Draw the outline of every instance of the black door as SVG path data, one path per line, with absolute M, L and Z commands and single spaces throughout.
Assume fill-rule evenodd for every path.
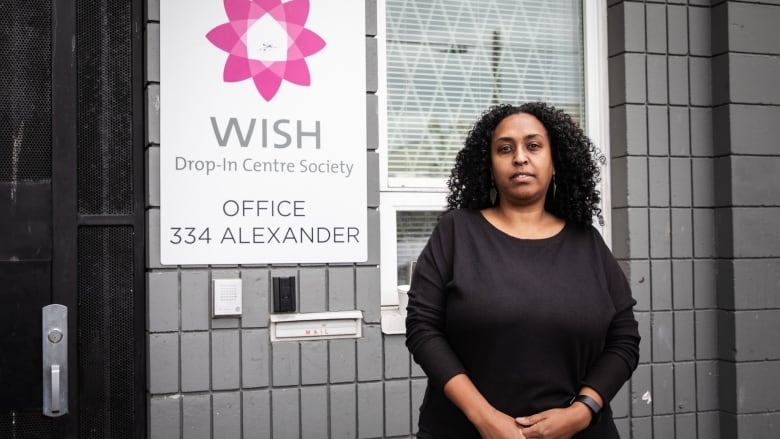
M 0 438 L 145 438 L 144 238 L 143 86 L 142 1 L 111 0 L 14 0 L 2 3 L 0 15 Z M 67 347 L 67 414 L 53 417 L 44 416 L 42 307 L 55 303 L 68 307 L 65 343 Z

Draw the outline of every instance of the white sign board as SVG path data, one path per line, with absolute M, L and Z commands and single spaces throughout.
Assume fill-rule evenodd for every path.
M 161 143 L 160 148 L 161 223 L 161 262 L 165 265 L 360 262 L 367 259 L 365 48 L 365 0 L 326 0 L 198 0 L 164 0 L 160 2 Z

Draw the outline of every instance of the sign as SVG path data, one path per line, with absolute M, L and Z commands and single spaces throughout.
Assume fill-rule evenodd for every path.
M 361 262 L 367 259 L 365 48 L 365 13 L 363 0 L 340 0 L 337 7 L 328 0 L 205 0 L 199 1 L 167 0 L 160 2 L 160 108 L 161 262 L 166 265 Z

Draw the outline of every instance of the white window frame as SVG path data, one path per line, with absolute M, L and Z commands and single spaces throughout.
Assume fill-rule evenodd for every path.
M 382 306 L 398 306 L 397 264 L 396 221 L 398 211 L 443 211 L 446 206 L 446 192 L 421 192 L 413 193 L 406 191 L 380 192 L 380 273 Z
M 376 151 L 379 155 L 380 173 L 380 253 L 381 301 L 384 321 L 386 312 L 398 308 L 397 279 L 396 212 L 403 211 L 443 210 L 446 205 L 447 186 L 445 178 L 397 178 L 388 176 L 387 95 L 386 17 L 386 0 L 377 0 L 378 88 L 379 143 Z M 586 133 L 605 157 L 609 160 L 609 111 L 608 88 L 607 17 L 606 1 L 582 0 L 583 13 L 584 67 Z M 606 242 L 611 245 L 610 222 L 611 218 L 610 181 L 609 169 L 605 164 L 601 169 L 601 180 L 599 189 L 601 193 L 603 214 L 605 225 L 599 228 Z
M 610 160 L 609 99 L 608 55 L 607 36 L 607 2 L 601 1 L 583 0 L 583 23 L 584 57 L 586 133 L 592 141 L 606 158 L 606 162 L 600 166 L 601 176 L 599 187 L 602 201 L 601 205 L 604 225 L 594 224 L 599 230 L 608 246 L 612 247 L 611 222 L 611 196 L 610 169 L 608 165 Z

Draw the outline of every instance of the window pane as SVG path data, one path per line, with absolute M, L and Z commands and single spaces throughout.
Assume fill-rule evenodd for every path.
M 583 123 L 584 97 L 584 72 L 581 0 L 417 0 L 387 0 L 386 13 L 387 35 L 388 177 L 414 177 L 447 178 L 467 131 L 479 114 L 492 104 L 542 100 L 550 102 L 568 112 Z
M 411 270 L 412 264 L 416 262 L 419 255 L 426 243 L 441 214 L 441 211 L 399 211 L 396 213 L 397 255 L 397 285 L 405 285 L 410 283 L 411 277 Z

